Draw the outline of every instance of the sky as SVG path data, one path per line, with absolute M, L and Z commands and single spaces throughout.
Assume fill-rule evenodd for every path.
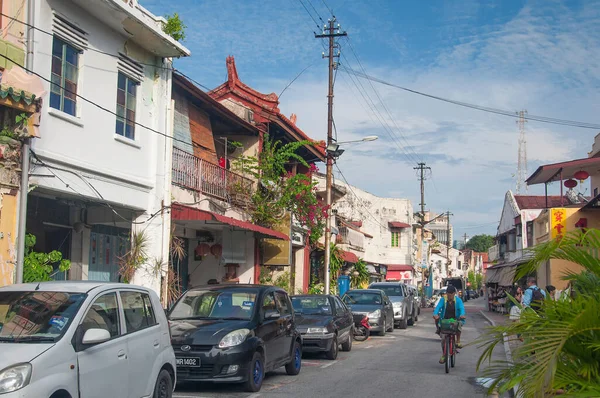
M 339 40 L 341 55 L 335 86 L 334 115 L 338 141 L 349 141 L 376 134 L 378 141 L 347 145 L 337 164 L 343 175 L 336 170 L 335 177 L 379 196 L 409 198 L 417 212 L 420 201 L 420 186 L 414 168 L 420 160 L 432 168 L 425 185 L 426 208 L 437 213 L 451 210 L 455 236 L 495 233 L 507 190 L 515 190 L 519 132 L 515 118 L 464 108 L 358 78 L 343 68 L 360 71 L 398 85 L 445 98 L 516 112 L 525 108 L 529 114 L 594 123 L 600 122 L 600 0 L 462 0 L 458 3 L 441 0 L 418 1 L 370 0 L 287 0 L 240 1 L 224 0 L 141 0 L 142 5 L 159 16 L 178 12 L 187 26 L 185 45 L 192 51 L 192 57 L 175 61 L 175 67 L 210 89 L 226 81 L 225 58 L 233 54 L 241 81 L 261 92 L 280 95 L 280 109 L 285 115 L 297 114 L 297 125 L 314 139 L 326 140 L 327 114 L 327 60 L 322 58 L 325 43 L 313 37 L 318 25 L 331 17 L 331 9 L 348 37 Z M 540 165 L 586 157 L 598 131 L 529 121 L 526 125 L 528 176 Z M 543 186 L 529 187 L 529 194 L 543 195 Z M 308 68 L 287 89 L 283 90 L 303 69 Z M 559 185 L 550 185 L 550 193 L 559 193 Z

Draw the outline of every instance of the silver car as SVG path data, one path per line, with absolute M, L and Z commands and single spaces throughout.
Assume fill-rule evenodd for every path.
M 378 282 L 370 284 L 369 289 L 379 289 L 386 293 L 393 305 L 394 321 L 395 326 L 397 326 L 402 329 L 406 329 L 408 325 L 413 325 L 416 320 L 416 315 L 414 309 L 414 301 L 405 284 L 400 282 Z

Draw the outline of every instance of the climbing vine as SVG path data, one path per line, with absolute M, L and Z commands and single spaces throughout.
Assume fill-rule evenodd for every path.
M 271 227 L 279 222 L 288 210 L 306 228 L 310 243 L 314 245 L 324 233 L 327 208 L 322 200 L 319 200 L 316 194 L 316 184 L 309 174 L 294 174 L 286 170 L 286 165 L 293 161 L 310 168 L 311 172 L 318 171 L 314 164 L 309 165 L 297 152 L 301 147 L 315 144 L 310 141 L 302 141 L 283 144 L 279 141 L 272 140 L 265 134 L 263 149 L 258 157 L 250 156 L 242 156 L 234 160 L 233 164 L 234 168 L 252 176 L 258 181 L 258 187 L 251 195 L 250 211 L 253 222 L 267 227 Z

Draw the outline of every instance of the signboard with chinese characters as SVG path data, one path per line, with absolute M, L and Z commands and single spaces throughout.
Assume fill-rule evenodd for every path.
M 262 240 L 263 256 L 263 265 L 276 266 L 287 266 L 291 265 L 292 255 L 292 240 L 286 240 L 265 238 Z M 291 217 L 291 213 L 288 212 L 280 221 L 277 225 L 274 225 L 272 229 L 290 236 L 292 226 Z
M 551 211 L 551 238 L 554 239 L 557 237 L 562 237 L 566 233 L 567 219 L 567 212 L 565 208 L 552 208 Z

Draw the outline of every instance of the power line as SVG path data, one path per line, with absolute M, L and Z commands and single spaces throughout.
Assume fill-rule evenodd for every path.
M 317 27 L 318 28 L 320 29 L 321 27 L 320 25 L 314 17 L 310 12 L 302 0 L 298 0 L 303 7 L 311 18 Z
M 335 17 L 334 13 L 332 8 L 329 7 L 325 0 L 321 0 L 323 4 L 328 10 L 333 18 L 334 17 Z
M 323 19 L 319 13 L 314 6 L 311 0 L 306 0 L 310 5 L 315 12 L 315 13 L 319 19 L 323 24 L 325 23 Z
M 415 94 L 440 101 L 485 112 L 506 116 L 513 118 L 519 118 L 519 115 L 512 111 L 503 110 L 498 108 L 494 108 L 450 99 L 426 93 L 411 89 L 392 83 L 386 81 L 349 68 L 342 65 L 342 69 L 348 73 L 358 77 L 392 87 Z M 523 119 L 551 124 L 590 129 L 600 129 L 600 124 L 553 118 L 543 116 L 527 115 Z
M 43 80 L 71 94 L 72 94 L 86 102 L 112 115 L 116 116 L 154 133 L 177 142 L 180 142 L 187 145 L 194 147 L 194 143 L 190 143 L 185 141 L 168 135 L 164 133 L 127 118 L 117 115 L 117 113 L 112 111 L 107 108 L 72 91 L 58 84 L 51 81 L 40 74 L 20 65 L 15 61 L 8 57 L 0 53 L 0 57 L 1 57 L 9 61 L 18 66 L 24 70 L 32 74 L 37 76 Z

